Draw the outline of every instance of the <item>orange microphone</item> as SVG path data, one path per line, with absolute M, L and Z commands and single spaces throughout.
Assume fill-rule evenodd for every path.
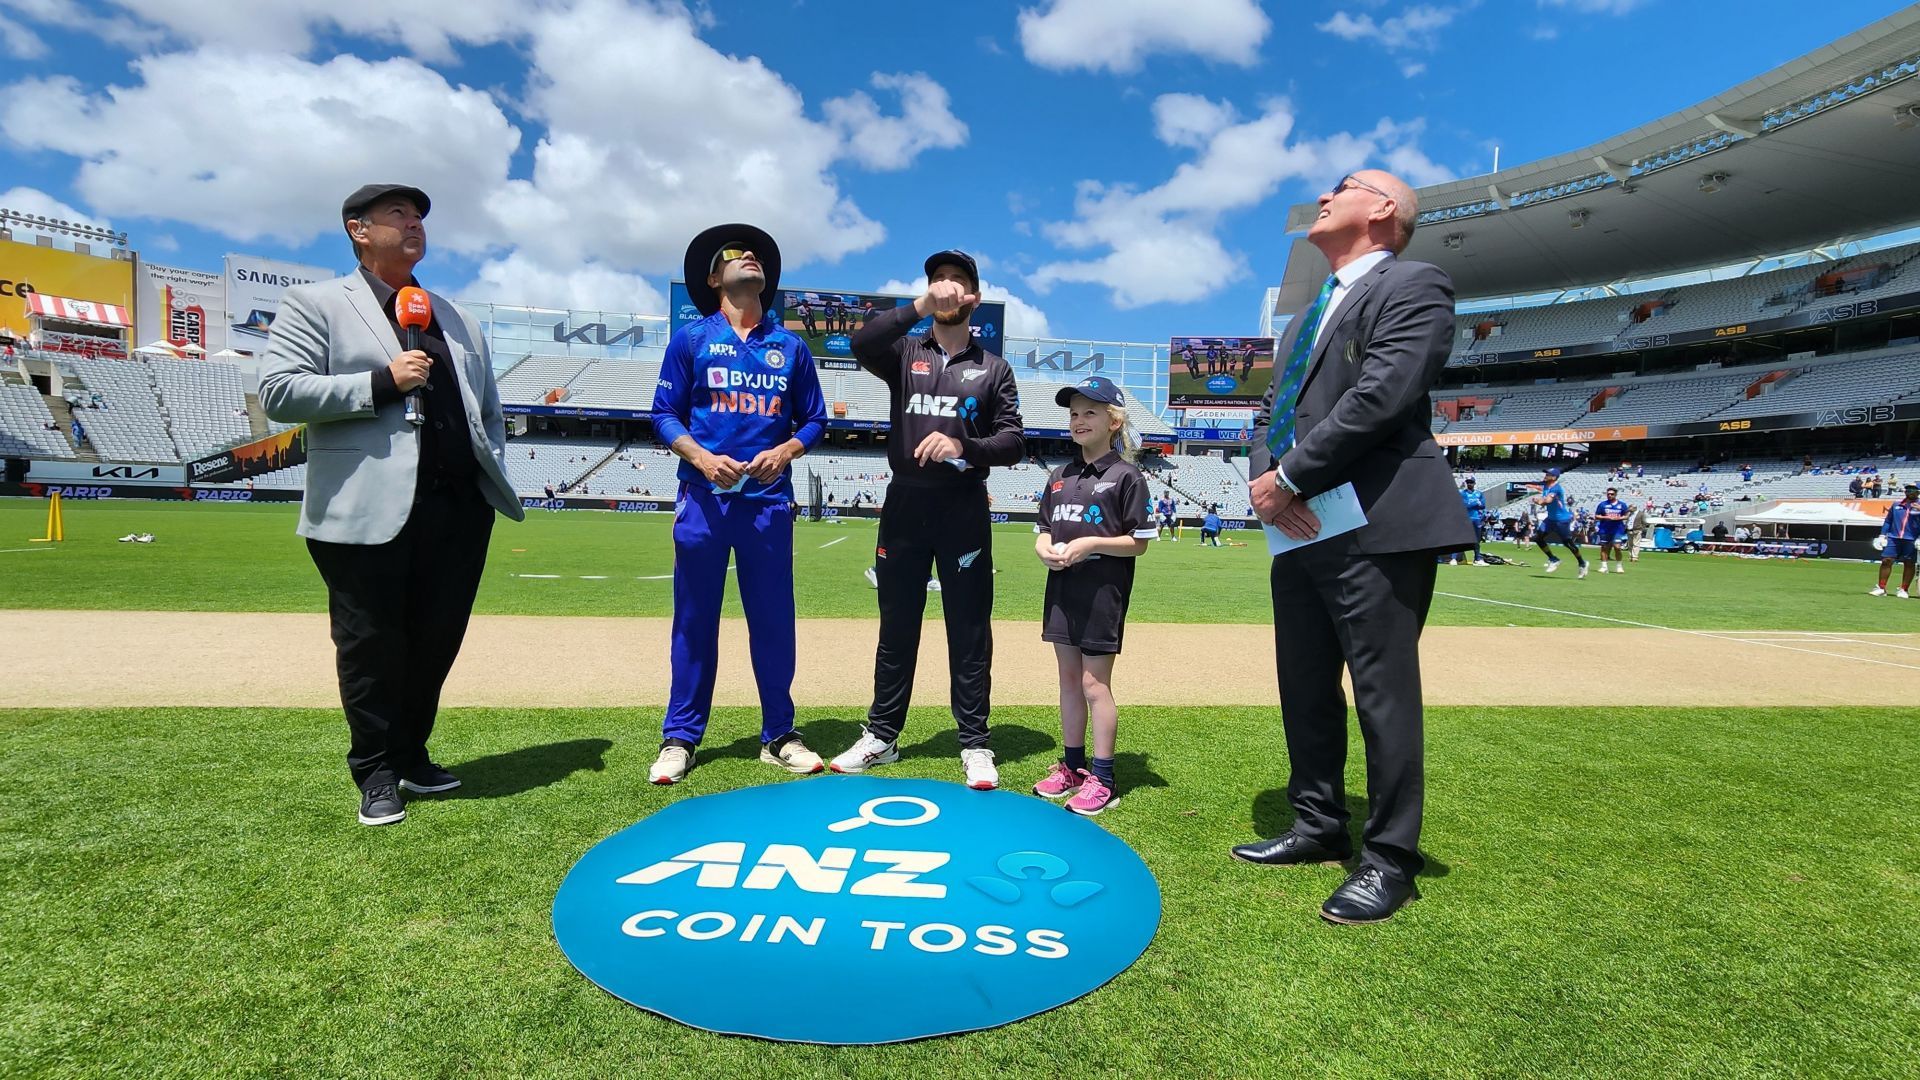
M 396 320 L 405 331 L 404 347 L 408 351 L 418 350 L 420 334 L 428 328 L 432 319 L 431 302 L 426 290 L 410 285 L 400 289 L 395 299 Z M 425 423 L 420 392 L 417 388 L 408 393 L 405 400 L 405 419 L 416 426 Z

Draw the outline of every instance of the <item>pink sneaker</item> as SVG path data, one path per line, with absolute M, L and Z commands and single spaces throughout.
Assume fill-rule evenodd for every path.
M 1055 764 L 1047 776 L 1033 786 L 1034 794 L 1051 799 L 1064 797 L 1080 790 L 1084 780 L 1088 775 L 1085 771 L 1072 769 L 1063 761 Z
M 1077 794 L 1066 803 L 1066 808 L 1072 812 L 1086 816 L 1096 816 L 1118 800 L 1115 793 L 1098 778 L 1090 773 L 1082 773 L 1082 782 Z

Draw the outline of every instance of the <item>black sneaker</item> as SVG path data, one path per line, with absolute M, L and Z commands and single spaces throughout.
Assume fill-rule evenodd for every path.
M 406 817 L 405 807 L 396 788 L 391 785 L 380 785 L 364 791 L 358 815 L 360 823 L 373 826 L 384 825 L 400 822 Z
M 408 772 L 399 782 L 399 787 L 405 791 L 418 794 L 430 794 L 448 791 L 459 788 L 462 784 L 458 777 L 436 764 L 429 762 Z

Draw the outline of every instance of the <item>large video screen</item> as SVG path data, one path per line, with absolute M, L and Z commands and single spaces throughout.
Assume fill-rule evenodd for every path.
M 785 288 L 779 292 L 775 315 L 788 329 L 806 342 L 819 368 L 857 370 L 850 343 L 852 334 L 878 313 L 902 305 L 912 304 L 914 298 L 885 294 Z M 971 326 L 975 340 L 987 351 L 1004 356 L 1005 304 L 996 301 L 980 303 L 972 315 Z M 669 285 L 673 332 L 699 317 L 682 282 L 675 281 Z M 910 333 L 923 336 L 932 325 L 931 317 L 916 323 Z
M 1257 407 L 1272 382 L 1276 342 L 1274 338 L 1225 336 L 1184 336 L 1170 339 L 1169 404 L 1174 407 L 1197 406 Z

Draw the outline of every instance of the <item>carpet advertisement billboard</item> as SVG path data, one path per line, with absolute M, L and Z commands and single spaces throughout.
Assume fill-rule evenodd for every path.
M 912 303 L 916 298 L 878 293 L 793 289 L 780 289 L 774 314 L 786 328 L 806 342 L 820 369 L 856 370 L 850 343 L 852 335 L 880 312 Z M 976 307 L 970 319 L 974 338 L 985 350 L 1004 356 L 1005 303 L 987 300 Z M 669 290 L 673 332 L 700 318 L 683 282 L 673 281 Z M 909 331 L 917 336 L 927 333 L 933 322 L 930 317 L 921 320 Z
M 264 350 L 271 324 L 285 290 L 293 285 L 329 280 L 341 276 L 334 270 L 251 256 L 230 254 L 225 257 L 225 289 L 228 347 L 251 355 Z
M 0 241 L 0 328 L 16 339 L 26 339 L 30 333 L 27 298 L 34 293 L 130 309 L 134 308 L 132 262 L 125 259 L 78 254 L 72 251 L 13 241 Z
M 1272 381 L 1276 339 L 1263 337 L 1187 336 L 1170 339 L 1168 380 L 1169 406 L 1228 407 L 1257 408 Z
M 140 261 L 137 271 L 136 336 L 139 345 L 160 341 L 177 348 L 193 345 L 210 354 L 227 348 L 225 278 L 219 274 Z

